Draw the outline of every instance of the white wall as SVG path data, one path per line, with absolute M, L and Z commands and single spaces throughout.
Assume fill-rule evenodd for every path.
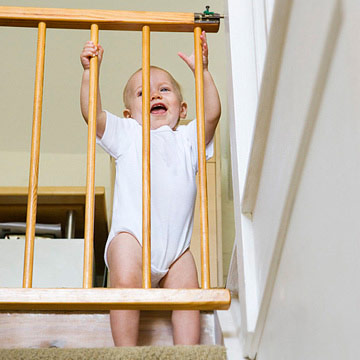
M 283 102 L 276 115 L 281 117 L 288 108 L 294 112 L 287 122 L 297 121 L 296 104 L 305 88 L 308 75 L 304 66 L 311 67 L 306 57 L 315 52 L 311 43 L 321 36 L 322 28 L 327 25 L 328 46 L 321 64 L 324 78 L 318 77 L 312 88 L 307 89 L 313 97 L 309 105 L 308 121 L 313 122 L 308 147 L 285 240 L 279 268 L 257 359 L 320 359 L 359 358 L 360 352 L 357 342 L 360 315 L 358 308 L 360 297 L 360 288 L 358 282 L 360 267 L 358 256 L 360 249 L 360 228 L 358 218 L 360 211 L 360 125 L 359 121 L 360 75 L 359 71 L 360 57 L 359 45 L 354 40 L 360 36 L 360 2 L 351 0 L 337 2 L 319 1 L 315 4 L 294 2 L 284 58 L 283 69 L 288 68 L 287 79 L 283 81 L 284 87 L 278 94 L 278 103 Z M 317 106 L 311 103 L 315 96 L 319 96 Z M 296 42 L 302 45 L 294 51 Z M 317 95 L 311 92 L 318 89 Z
M 360 163 L 358 155 L 360 148 L 360 101 L 360 50 L 355 40 L 359 37 L 360 3 L 355 0 L 320 0 L 316 2 L 279 0 L 274 2 L 274 10 L 263 75 L 259 90 L 255 119 L 245 113 L 253 108 L 236 97 L 236 91 L 244 89 L 245 84 L 234 85 L 234 108 L 240 101 L 246 109 L 231 113 L 235 131 L 232 141 L 238 167 L 233 175 L 238 187 L 234 193 L 237 206 L 236 223 L 238 286 L 241 314 L 241 338 L 245 355 L 259 360 L 286 359 L 323 359 L 358 358 L 357 333 L 360 322 L 358 274 L 360 269 L 358 258 L 360 227 L 357 218 L 360 211 Z M 246 66 L 241 61 L 232 65 L 233 75 L 239 81 Z M 249 132 L 251 121 L 254 127 L 249 151 L 240 140 Z M 252 39 L 242 37 L 236 52 L 247 51 Z M 249 247 L 253 255 L 250 265 L 247 258 Z M 237 13 L 239 20 L 243 14 Z M 244 25 L 245 19 L 238 28 Z

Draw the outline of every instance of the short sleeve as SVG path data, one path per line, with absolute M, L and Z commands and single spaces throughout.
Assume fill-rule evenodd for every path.
M 195 119 L 190 122 L 190 123 L 186 125 L 181 127 L 185 137 L 186 137 L 190 144 L 191 150 L 191 154 L 192 162 L 194 166 L 196 173 L 198 170 L 198 155 L 197 132 L 197 128 L 196 119 Z M 208 145 L 206 147 L 206 160 L 209 160 L 214 154 L 214 138 L 212 138 Z
M 136 129 L 140 125 L 133 119 L 121 118 L 106 111 L 106 124 L 104 133 L 101 139 L 97 137 L 96 142 L 108 153 L 116 159 L 121 155 L 127 150 L 131 143 L 131 139 L 133 139 L 136 133 Z

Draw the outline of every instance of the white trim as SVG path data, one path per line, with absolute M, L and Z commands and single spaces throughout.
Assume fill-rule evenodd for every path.
M 274 25 L 271 30 L 269 38 L 269 47 L 267 52 L 261 89 L 257 110 L 255 127 L 251 151 L 249 158 L 249 163 L 242 200 L 242 212 L 252 214 L 254 210 L 261 174 L 267 139 L 271 121 L 273 102 L 274 102 L 283 49 L 292 0 L 287 2 L 279 1 L 275 2 L 274 17 Z
M 255 56 L 256 70 L 257 84 L 258 94 L 260 91 L 261 85 L 265 59 L 267 44 L 267 33 L 266 22 L 265 5 L 264 0 L 253 0 L 252 5 L 253 9 L 253 30 L 254 36 Z
M 338 1 L 334 0 L 329 3 L 322 17 L 323 24 L 319 29 L 315 42 L 308 39 L 302 39 L 299 31 L 292 34 L 296 41 L 308 41 L 312 49 L 311 69 L 304 90 L 310 98 L 301 105 L 306 116 L 295 116 L 296 120 L 292 127 L 292 138 L 287 138 L 289 152 L 282 160 L 286 160 L 282 166 L 279 159 L 271 158 L 271 154 L 266 154 L 271 121 L 277 97 L 281 95 L 284 102 L 290 85 L 284 76 L 281 89 L 278 83 L 281 78 L 285 50 L 290 43 L 285 44 L 288 34 L 288 22 L 306 13 L 294 13 L 293 0 L 264 0 L 264 26 L 261 30 L 265 37 L 272 20 L 269 42 L 259 95 L 257 99 L 258 74 L 261 69 L 256 61 L 260 59 L 259 53 L 264 45 L 258 38 L 259 23 L 251 16 L 262 16 L 260 10 L 253 12 L 249 7 L 259 2 L 243 1 L 239 2 L 228 0 L 229 64 L 230 74 L 234 76 L 229 81 L 229 98 L 230 132 L 233 174 L 236 235 L 234 252 L 232 262 L 229 278 L 237 272 L 239 298 L 241 302 L 233 304 L 239 308 L 241 316 L 240 340 L 244 356 L 255 357 L 258 350 L 266 320 L 291 213 L 318 110 L 339 26 L 340 13 Z M 262 263 L 256 263 L 254 243 L 262 240 L 253 237 L 254 226 L 268 226 L 257 222 L 257 199 L 259 187 L 264 186 L 271 187 L 269 171 L 264 181 L 263 164 L 267 163 L 267 169 L 271 171 L 268 161 L 276 162 L 286 170 L 281 186 L 281 193 L 275 205 L 276 221 L 270 224 L 273 235 L 268 241 L 271 246 Z M 282 139 L 274 138 L 280 134 L 286 138 L 285 130 L 278 128 L 271 136 L 272 145 Z M 294 54 L 287 55 L 287 67 L 291 66 L 288 61 L 294 61 Z M 269 199 L 261 199 L 267 202 L 266 215 L 270 210 Z M 291 119 L 295 114 L 288 113 Z M 302 4 L 294 1 L 298 7 Z M 262 231 L 264 237 L 267 231 Z M 254 56 L 256 49 L 258 56 Z M 260 279 L 260 274 L 265 280 Z M 291 43 L 293 47 L 297 44 Z
M 267 34 L 271 33 L 270 32 L 271 27 L 272 23 L 273 12 L 275 5 L 275 1 L 277 0 L 264 0 L 265 13 L 266 29 Z
M 252 1 L 228 1 L 225 20 L 227 35 L 229 56 L 228 54 L 229 84 L 228 104 L 229 110 L 229 123 L 234 195 L 235 241 L 239 255 L 237 259 L 238 283 L 238 290 L 241 303 L 242 330 L 245 336 L 254 325 L 248 323 L 248 309 L 257 302 L 256 298 L 249 299 L 247 295 L 251 293 L 247 288 L 249 284 L 245 282 L 245 278 L 249 278 L 254 269 L 245 266 L 243 259 L 253 258 L 253 254 L 244 253 L 248 250 L 243 248 L 243 239 L 247 239 L 252 234 L 244 233 L 242 225 L 242 217 L 240 203 L 240 199 L 244 183 L 247 164 L 247 155 L 250 150 L 253 125 L 257 101 L 257 85 L 253 28 L 252 15 Z
M 313 60 L 317 65 L 307 68 L 312 72 L 310 76 L 312 83 L 307 87 L 312 90 L 309 96 L 309 102 L 306 108 L 305 117 L 297 119 L 299 121 L 293 124 L 293 132 L 298 136 L 292 138 L 293 153 L 295 157 L 292 163 L 290 176 L 283 184 L 286 189 L 286 195 L 282 204 L 281 215 L 281 219 L 278 227 L 278 231 L 264 290 L 261 297 L 261 304 L 258 318 L 249 353 L 249 358 L 255 358 L 257 352 L 261 341 L 261 337 L 264 329 L 279 265 L 289 223 L 298 188 L 301 180 L 302 172 L 320 107 L 330 65 L 332 60 L 335 47 L 340 28 L 341 16 L 341 6 L 338 1 L 334 0 L 327 4 L 326 11 L 324 9 L 322 21 L 324 21 L 325 25 L 318 37 L 316 46 L 313 47 Z
M 241 355 L 239 355 L 244 353 L 243 346 L 240 341 L 240 330 L 241 326 L 240 319 L 240 315 L 238 310 L 240 306 L 238 300 L 233 299 L 230 309 L 227 311 L 216 311 L 215 314 L 218 318 L 222 332 L 224 345 L 226 347 L 227 357 L 228 360 L 239 360 Z
M 233 177 L 235 226 L 236 234 L 232 262 L 237 264 L 236 268 L 230 268 L 229 277 L 234 276 L 230 273 L 235 270 L 238 281 L 237 289 L 241 300 L 238 304 L 241 315 L 242 323 L 240 336 L 245 345 L 250 344 L 252 331 L 254 331 L 259 308 L 258 297 L 256 286 L 256 277 L 251 220 L 241 212 L 241 199 L 245 182 L 245 176 L 248 170 L 248 159 L 250 153 L 258 101 L 258 93 L 262 76 L 264 57 L 267 41 L 267 24 L 268 14 L 265 14 L 265 2 L 257 0 L 255 5 L 252 0 L 241 1 L 233 0 L 228 0 L 225 17 L 228 45 L 228 92 L 229 124 L 231 147 L 231 153 Z M 247 348 L 242 348 L 244 356 L 247 352 Z

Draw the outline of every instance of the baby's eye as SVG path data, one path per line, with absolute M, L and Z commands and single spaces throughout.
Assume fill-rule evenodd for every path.
M 136 95 L 138 96 L 136 97 L 141 97 L 142 95 L 142 91 L 138 91 Z
M 160 91 L 163 92 L 167 92 L 171 90 L 168 88 L 161 88 Z

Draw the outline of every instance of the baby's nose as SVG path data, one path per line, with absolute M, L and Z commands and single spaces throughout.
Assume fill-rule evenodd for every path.
M 151 99 L 156 99 L 161 98 L 161 93 L 157 91 L 155 91 L 151 93 Z

